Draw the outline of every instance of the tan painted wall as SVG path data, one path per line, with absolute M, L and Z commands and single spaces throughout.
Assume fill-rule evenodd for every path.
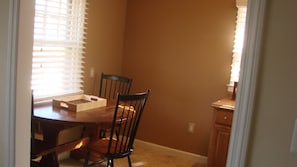
M 123 46 L 124 30 L 126 14 L 126 0 L 117 0 L 113 1 L 107 0 L 88 0 L 89 4 L 87 27 L 88 27 L 87 32 L 85 63 L 84 88 L 85 93 L 98 95 L 98 75 L 102 72 L 108 73 L 121 74 L 122 70 L 122 60 Z M 95 77 L 90 77 L 90 71 L 92 67 L 94 69 Z
M 128 0 L 127 8 L 126 31 L 124 45 L 123 74 L 130 76 L 134 79 L 132 89 L 132 91 L 142 91 L 150 87 L 152 90 L 144 116 L 141 123 L 138 135 L 140 139 L 169 147 L 207 156 L 208 145 L 211 127 L 212 115 L 211 103 L 227 95 L 226 88 L 229 78 L 236 13 L 235 0 L 188 0 L 184 1 L 176 0 Z M 193 134 L 187 132 L 189 122 L 196 123 L 195 130 Z
M 294 122 L 297 117 L 297 77 L 296 73 L 297 69 L 297 51 L 296 47 L 297 41 L 297 22 L 296 18 L 297 12 L 296 8 L 297 4 L 297 0 L 284 0 L 280 1 L 276 0 L 267 1 L 267 10 L 265 26 L 263 47 L 262 51 L 263 55 L 261 62 L 259 74 L 258 92 L 256 99 L 256 106 L 254 112 L 254 120 L 252 124 L 253 126 L 251 133 L 249 151 L 247 163 L 246 167 L 278 167 L 282 166 L 287 167 L 297 167 L 297 156 L 289 153 L 290 144 L 293 130 Z

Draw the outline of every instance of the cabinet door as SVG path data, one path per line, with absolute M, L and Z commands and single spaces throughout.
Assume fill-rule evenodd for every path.
M 208 162 L 208 167 L 225 167 L 227 158 L 229 141 L 230 137 L 231 127 L 218 124 L 215 124 L 214 127 L 211 142 Z

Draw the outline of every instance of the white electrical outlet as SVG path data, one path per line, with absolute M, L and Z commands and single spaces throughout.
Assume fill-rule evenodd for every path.
M 195 123 L 191 122 L 189 122 L 188 125 L 188 132 L 190 133 L 194 133 L 195 125 Z
M 91 67 L 90 72 L 90 77 L 93 78 L 94 77 L 94 73 L 95 73 L 94 67 Z
M 290 152 L 296 154 L 297 154 L 297 118 L 295 121 L 294 130 L 293 128 L 293 133 L 291 141 Z

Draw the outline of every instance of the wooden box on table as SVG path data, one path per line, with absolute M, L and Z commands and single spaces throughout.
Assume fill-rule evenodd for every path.
M 70 111 L 78 112 L 95 108 L 106 106 L 107 102 L 107 100 L 106 99 L 95 96 L 82 94 L 83 95 L 75 95 L 62 97 L 53 99 L 53 107 L 59 107 L 66 108 Z

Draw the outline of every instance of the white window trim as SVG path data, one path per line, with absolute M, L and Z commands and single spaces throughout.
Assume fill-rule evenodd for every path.
M 261 47 L 263 30 L 264 16 L 265 12 L 266 0 L 249 0 L 248 4 L 247 17 L 245 36 L 246 37 L 244 43 L 240 74 L 239 82 L 238 91 L 236 98 L 236 104 L 233 119 L 230 142 L 228 152 L 227 164 L 226 167 L 246 167 L 246 161 L 248 144 L 250 137 L 250 133 L 254 103 L 254 99 L 255 95 L 257 78 Z

